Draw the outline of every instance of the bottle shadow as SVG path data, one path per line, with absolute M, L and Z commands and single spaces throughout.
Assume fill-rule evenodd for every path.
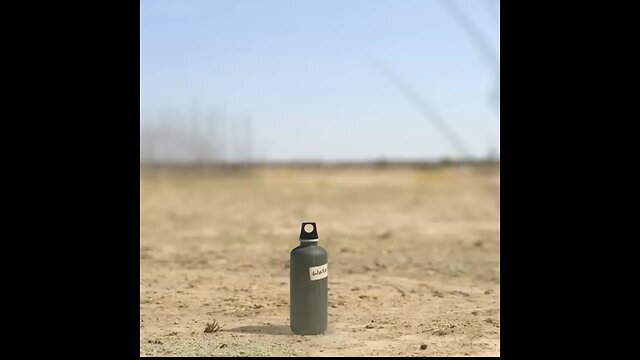
M 225 330 L 231 332 L 243 333 L 256 334 L 281 335 L 294 335 L 289 326 L 285 325 L 257 325 L 253 326 L 244 326 Z

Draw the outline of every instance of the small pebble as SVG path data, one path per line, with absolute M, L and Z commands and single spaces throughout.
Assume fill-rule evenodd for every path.
M 427 344 L 422 344 L 420 347 L 421 350 L 423 350 L 427 349 Z

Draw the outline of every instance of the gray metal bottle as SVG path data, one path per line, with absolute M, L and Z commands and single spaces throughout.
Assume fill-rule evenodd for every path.
M 315 222 L 303 222 L 300 237 L 300 245 L 293 249 L 290 254 L 290 327 L 293 332 L 300 335 L 312 335 L 321 334 L 326 331 L 328 322 L 328 270 L 327 263 L 328 257 L 326 251 L 318 245 L 318 236 Z M 304 229 L 307 224 L 313 225 L 313 230 L 308 232 Z

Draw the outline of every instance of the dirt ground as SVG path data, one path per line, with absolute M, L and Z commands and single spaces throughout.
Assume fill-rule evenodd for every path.
M 220 174 L 210 171 L 140 171 L 140 356 L 500 356 L 500 167 L 437 169 L 360 169 L 282 168 L 256 169 L 243 173 Z M 297 336 L 289 330 L 289 253 L 297 244 L 302 221 L 317 221 L 320 243 L 329 253 L 329 328 L 323 336 Z M 205 333 L 205 326 L 215 320 L 223 326 L 219 332 Z

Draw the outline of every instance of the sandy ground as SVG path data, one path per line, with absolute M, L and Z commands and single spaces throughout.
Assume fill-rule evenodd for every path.
M 140 356 L 465 356 L 500 356 L 500 174 L 497 168 L 456 168 L 428 170 L 396 169 L 377 170 L 373 169 L 257 169 L 246 175 L 140 171 Z M 323 336 L 297 336 L 289 330 L 289 251 L 297 245 L 301 221 L 316 221 L 321 245 L 329 253 L 329 329 Z M 206 324 L 215 320 L 224 326 L 219 332 L 205 333 Z

